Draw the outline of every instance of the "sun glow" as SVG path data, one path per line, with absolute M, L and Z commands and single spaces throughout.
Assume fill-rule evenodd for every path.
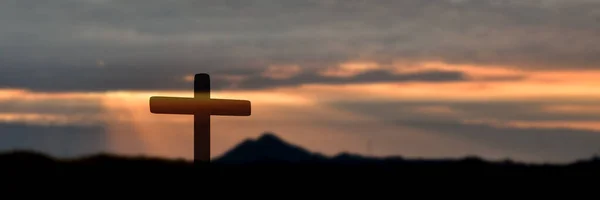
M 251 100 L 252 104 L 252 116 L 241 118 L 217 118 L 213 121 L 215 134 L 213 156 L 223 152 L 247 137 L 254 137 L 268 129 L 298 141 L 304 145 L 332 152 L 345 146 L 352 147 L 347 141 L 336 143 L 336 148 L 317 140 L 329 137 L 345 138 L 360 137 L 352 134 L 360 125 L 356 121 L 374 126 L 364 127 L 364 132 L 386 128 L 379 119 L 328 106 L 341 101 L 480 101 L 508 100 L 513 101 L 546 100 L 559 101 L 540 110 L 549 114 L 584 115 L 589 116 L 600 112 L 600 108 L 588 103 L 600 99 L 600 92 L 596 88 L 600 83 L 600 72 L 588 71 L 584 72 L 526 71 L 515 70 L 499 66 L 495 67 L 426 63 L 419 67 L 399 69 L 398 73 L 409 73 L 427 70 L 459 70 L 476 79 L 459 82 L 410 82 L 336 85 L 308 84 L 297 87 L 250 91 L 237 90 L 233 91 L 216 90 L 211 93 L 211 98 Z M 124 154 L 142 154 L 168 157 L 193 158 L 193 117 L 182 115 L 159 115 L 150 113 L 149 100 L 151 96 L 193 97 L 193 91 L 189 90 L 175 91 L 117 91 L 90 93 L 55 93 L 35 92 L 24 90 L 0 90 L 0 102 L 9 108 L 0 107 L 0 122 L 66 125 L 78 125 L 93 124 L 103 126 L 110 141 L 108 145 L 116 152 Z M 562 127 L 592 130 L 600 130 L 600 123 L 593 121 L 543 121 L 487 121 L 480 119 L 467 119 L 460 110 L 442 106 L 422 106 L 414 108 L 416 112 L 465 120 L 465 123 L 482 123 L 505 127 L 528 128 L 558 128 Z M 350 63 L 329 71 L 331 76 L 347 76 L 383 68 L 372 63 Z M 522 79 L 495 81 L 483 80 L 487 77 L 522 76 Z M 336 134 L 320 136 L 324 131 Z M 387 127 L 389 132 L 395 132 L 395 127 Z M 47 104 L 54 107 L 48 110 L 43 110 Z M 36 106 L 31 109 L 18 110 L 28 106 Z M 86 109 L 85 113 L 76 111 L 79 108 Z M 341 128 L 348 132 L 340 133 Z M 422 137 L 416 134 L 409 137 Z M 98 109 L 89 109 L 96 105 Z M 407 136 L 403 141 L 411 139 Z
M 125 92 L 116 92 L 114 93 L 107 93 L 103 99 L 103 106 L 106 111 L 106 127 L 108 131 L 110 142 L 114 149 L 118 149 L 127 153 L 134 154 L 147 154 L 170 157 L 193 157 L 190 150 L 192 147 L 190 142 L 180 141 L 184 138 L 192 137 L 192 118 L 189 116 L 181 116 L 175 115 L 167 117 L 150 113 L 148 101 L 153 92 L 144 94 Z M 140 141 L 134 145 L 131 144 L 132 141 Z
M 328 77 L 350 77 L 355 76 L 362 73 L 374 70 L 381 69 L 381 66 L 376 63 L 372 62 L 346 62 L 348 63 L 343 63 L 336 67 L 327 68 L 327 69 L 320 71 L 320 75 Z

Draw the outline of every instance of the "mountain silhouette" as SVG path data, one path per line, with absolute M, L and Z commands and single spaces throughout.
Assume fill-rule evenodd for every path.
M 300 163 L 335 164 L 395 164 L 422 163 L 427 164 L 446 163 L 452 160 L 406 160 L 399 156 L 393 157 L 378 158 L 370 157 L 344 152 L 334 156 L 330 157 L 317 153 L 312 152 L 297 145 L 289 143 L 278 137 L 273 132 L 266 132 L 257 139 L 248 139 L 237 145 L 219 157 L 211 161 L 212 163 L 225 164 L 247 164 L 280 163 Z M 480 164 L 485 162 L 479 158 L 473 157 L 469 157 L 461 160 L 462 163 Z
M 255 140 L 251 139 L 246 140 L 233 148 L 218 158 L 213 160 L 212 163 L 235 164 L 268 163 L 338 163 L 342 164 L 359 163 L 371 163 L 379 161 L 383 161 L 381 159 L 371 158 L 348 153 L 342 153 L 330 158 L 321 154 L 312 152 L 294 144 L 289 143 L 278 137 L 273 132 L 265 132 L 262 136 Z M 403 161 L 398 157 L 393 158 L 388 158 L 387 160 Z
M 447 164 L 451 163 L 486 166 L 491 163 L 480 158 L 472 156 L 457 160 L 445 159 L 408 159 L 398 156 L 377 158 L 344 152 L 334 156 L 329 157 L 321 154 L 312 152 L 297 145 L 289 143 L 278 137 L 273 132 L 266 132 L 257 139 L 248 139 L 237 145 L 219 157 L 210 161 L 214 163 L 231 164 L 271 163 L 311 163 L 334 164 L 355 164 L 382 165 L 391 164 L 396 165 L 400 164 L 407 165 L 426 165 Z M 508 160 L 496 164 L 511 165 L 519 164 L 512 161 Z
M 278 137 L 273 133 L 267 132 L 256 140 L 247 140 L 234 147 L 234 148 L 212 162 L 219 163 L 227 163 L 231 164 L 235 163 L 239 164 L 259 162 L 284 162 L 288 163 L 307 162 L 323 161 L 327 158 L 321 154 L 312 153 L 307 150 L 295 145 L 286 142 Z

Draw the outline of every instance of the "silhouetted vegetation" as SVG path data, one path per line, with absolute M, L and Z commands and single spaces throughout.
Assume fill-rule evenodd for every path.
M 260 170 L 271 169 L 277 171 L 285 169 L 318 170 L 329 173 L 348 173 L 350 169 L 354 173 L 364 172 L 368 174 L 386 173 L 386 175 L 413 175 L 417 174 L 432 175 L 570 175 L 600 175 L 600 159 L 596 158 L 563 165 L 537 164 L 528 164 L 509 161 L 499 162 L 492 162 L 474 157 L 455 160 L 411 160 L 400 157 L 386 158 L 372 158 L 349 154 L 343 154 L 333 157 L 329 157 L 310 152 L 300 147 L 285 142 L 271 134 L 266 134 L 256 140 L 246 140 L 222 156 L 213 160 L 211 164 L 203 163 L 196 166 L 202 168 L 209 167 L 213 170 L 224 170 L 229 173 L 237 172 L 245 173 L 249 170 Z M 40 153 L 19 151 L 0 153 L 0 167 L 14 171 L 25 170 L 33 172 L 72 173 L 83 173 L 98 170 L 120 171 L 130 173 L 145 173 L 149 170 L 170 174 L 182 174 L 191 172 L 194 168 L 193 162 L 185 160 L 179 160 L 143 157 L 132 157 L 102 154 L 74 159 L 56 159 Z

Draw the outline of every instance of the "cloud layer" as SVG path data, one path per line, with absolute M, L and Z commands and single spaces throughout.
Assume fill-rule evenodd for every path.
M 39 0 L 10 0 L 2 3 L 0 10 L 0 50 L 0 73 L 4 75 L 0 81 L 0 87 L 12 87 L 48 91 L 138 89 L 186 89 L 190 86 L 181 79 L 187 75 L 203 72 L 219 75 L 258 73 L 273 65 L 297 65 L 304 69 L 332 67 L 354 60 L 364 60 L 385 64 L 398 60 L 408 63 L 436 60 L 451 63 L 464 63 L 488 65 L 505 65 L 528 69 L 560 69 L 595 68 L 599 66 L 600 41 L 596 39 L 600 32 L 598 2 L 578 0 L 561 1 L 541 0 L 399 0 L 395 1 L 383 0 L 370 1 L 352 0 L 303 1 L 241 0 L 210 1 L 186 0 L 177 1 L 147 0 L 120 1 L 106 0 L 65 0 L 48 2 Z M 384 73 L 378 80 L 388 80 Z
M 462 156 L 466 153 L 483 157 L 502 158 L 509 157 L 516 160 L 560 162 L 589 157 L 597 153 L 600 140 L 600 107 L 595 100 L 579 99 L 484 100 L 404 99 L 381 99 L 376 96 L 358 94 L 351 91 L 336 98 L 318 94 L 306 95 L 299 89 L 291 89 L 286 92 L 253 94 L 253 116 L 249 118 L 229 118 L 215 119 L 216 147 L 221 150 L 227 150 L 249 136 L 253 136 L 267 130 L 295 138 L 308 147 L 335 153 L 346 150 L 364 153 L 364 141 L 372 138 L 382 154 L 421 156 Z M 192 118 L 188 116 L 156 115 L 149 113 L 148 98 L 151 94 L 143 93 L 117 93 L 89 96 L 85 94 L 73 94 L 69 95 L 26 92 L 0 96 L 0 150 L 19 149 L 34 149 L 62 156 L 70 156 L 107 151 L 126 154 L 144 154 L 162 156 L 190 156 L 192 145 L 189 139 L 193 130 Z M 297 95 L 301 97 L 297 103 L 293 100 Z M 336 87 L 338 93 L 343 91 L 343 87 Z M 324 91 L 331 94 L 337 91 Z
M 346 102 L 342 101 L 329 103 L 330 107 L 373 118 L 377 121 L 402 127 L 410 127 L 443 137 L 456 139 L 497 149 L 506 152 L 512 152 L 510 156 L 514 159 L 531 159 L 541 161 L 564 161 L 568 162 L 574 159 L 584 159 L 592 156 L 598 152 L 598 143 L 600 143 L 600 126 L 599 119 L 600 110 L 594 102 L 577 101 L 538 100 L 529 102 L 507 101 L 488 101 L 448 102 L 431 100 L 427 102 L 399 101 Z M 578 122 L 596 122 L 588 127 L 577 127 Z
M 8 123 L 0 122 L 0 151 L 25 150 L 32 150 L 60 157 L 79 157 L 79 156 L 106 152 L 110 151 L 108 138 L 105 129 L 102 125 L 86 126 L 58 126 L 40 125 L 25 123 Z

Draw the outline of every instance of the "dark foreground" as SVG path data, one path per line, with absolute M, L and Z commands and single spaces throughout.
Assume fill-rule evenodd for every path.
M 40 174 L 73 175 L 83 175 L 81 176 L 112 174 L 137 175 L 154 178 L 158 175 L 165 175 L 171 177 L 187 177 L 191 174 L 208 174 L 220 177 L 227 176 L 253 176 L 261 178 L 272 177 L 288 178 L 292 176 L 299 177 L 330 177 L 334 176 L 352 178 L 357 178 L 358 176 L 380 178 L 416 176 L 456 176 L 460 177 L 473 176 L 497 176 L 501 177 L 520 176 L 550 177 L 563 176 L 572 176 L 585 177 L 600 176 L 600 159 L 590 159 L 563 165 L 535 165 L 511 162 L 491 162 L 473 157 L 455 160 L 413 160 L 400 157 L 382 158 L 372 158 L 349 154 L 342 154 L 332 157 L 323 156 L 282 140 L 273 134 L 266 134 L 255 140 L 248 140 L 241 143 L 223 155 L 208 163 L 198 163 L 182 160 L 173 160 L 143 157 L 128 157 L 102 154 L 74 159 L 57 159 L 40 153 L 20 151 L 0 153 L 0 174 L 5 175 Z
M 530 165 L 507 162 L 488 162 L 474 158 L 458 160 L 429 161 L 425 160 L 404 160 L 400 159 L 394 160 L 318 160 L 299 162 L 269 161 L 264 160 L 244 163 L 232 163 L 216 161 L 212 163 L 203 163 L 195 165 L 191 162 L 180 160 L 170 160 L 153 158 L 133 157 L 123 157 L 108 155 L 99 155 L 75 159 L 63 160 L 55 159 L 46 155 L 28 152 L 13 152 L 0 155 L 0 165 L 3 173 L 10 175 L 25 172 L 29 174 L 33 173 L 54 174 L 61 175 L 103 173 L 124 173 L 130 175 L 138 174 L 142 175 L 150 173 L 154 175 L 188 175 L 194 173 L 208 173 L 215 174 L 221 172 L 225 175 L 293 175 L 310 174 L 347 175 L 377 175 L 394 176 L 417 175 L 436 176 L 440 175 L 461 176 L 510 176 L 514 175 L 541 176 L 600 176 L 600 160 L 596 159 L 565 165 Z

